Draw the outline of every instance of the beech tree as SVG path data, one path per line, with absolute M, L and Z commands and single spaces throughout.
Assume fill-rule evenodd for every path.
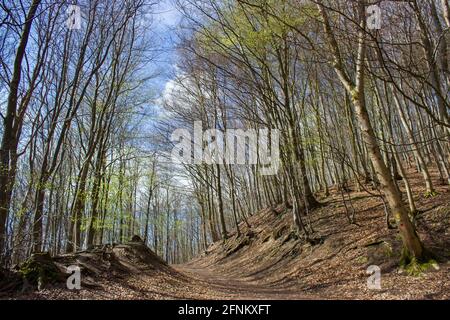
M 403 245 L 403 262 L 407 264 L 426 259 L 429 254 L 416 231 L 417 193 L 426 198 L 434 198 L 443 185 L 450 186 L 449 62 L 449 1 L 397 1 L 393 2 L 306 0 L 179 0 L 176 5 L 183 18 L 176 38 L 177 65 L 164 87 L 154 78 L 167 71 L 161 61 L 166 53 L 154 22 L 156 2 L 141 0 L 124 1 L 86 0 L 76 2 L 82 13 L 80 30 L 66 27 L 68 2 L 21 1 L 2 1 L 0 21 L 0 111 L 2 116 L 0 162 L 0 251 L 3 267 L 23 261 L 33 252 L 49 252 L 53 254 L 90 249 L 103 244 L 123 243 L 136 235 L 171 264 L 184 262 L 208 248 L 212 242 L 228 243 L 236 237 L 250 237 L 251 216 L 264 209 L 277 215 L 282 210 L 292 216 L 292 236 L 304 242 L 319 243 L 322 236 L 313 228 L 314 213 L 331 198 L 342 203 L 348 224 L 359 228 L 358 208 L 353 205 L 352 192 L 366 192 L 383 206 L 386 229 L 398 229 Z M 186 129 L 192 162 L 176 163 L 171 155 L 177 142 L 170 138 L 177 129 Z M 383 22 L 375 30 L 371 24 L 370 5 L 379 6 Z M 218 150 L 232 148 L 246 163 L 228 161 Z M 205 151 L 214 143 L 218 146 L 209 156 L 217 161 L 196 158 L 198 150 Z M 231 130 L 237 130 L 236 145 L 218 139 Z M 266 175 L 268 154 L 273 156 L 275 172 Z

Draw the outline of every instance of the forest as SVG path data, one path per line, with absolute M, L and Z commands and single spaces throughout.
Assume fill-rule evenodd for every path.
M 332 290 L 350 298 L 401 299 L 450 299 L 450 4 L 448 0 L 373 1 L 369 0 L 22 0 L 1 0 L 0 13 L 0 298 L 23 297 L 16 289 L 28 276 L 32 265 L 37 264 L 39 290 L 29 289 L 26 298 L 74 298 L 62 282 L 42 291 L 43 264 L 67 272 L 67 265 L 80 265 L 84 297 L 96 299 L 99 284 L 111 299 L 138 297 L 128 289 L 117 289 L 114 280 L 103 278 L 114 266 L 130 275 L 126 283 L 143 284 L 159 293 L 144 295 L 148 299 L 169 298 L 168 292 L 179 298 L 301 299 L 306 297 L 335 299 Z M 365 287 L 372 266 L 381 270 L 382 292 Z M 174 284 L 160 285 L 171 272 L 177 273 Z M 98 252 L 114 257 L 107 266 Z

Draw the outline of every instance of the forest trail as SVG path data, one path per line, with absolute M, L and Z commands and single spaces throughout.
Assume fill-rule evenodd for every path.
M 243 222 L 239 225 L 241 233 L 239 237 L 234 229 L 226 241 L 213 243 L 199 256 L 184 265 L 176 265 L 175 269 L 205 284 L 212 297 L 222 297 L 222 293 L 229 293 L 225 298 L 279 299 L 449 299 L 450 283 L 442 279 L 450 279 L 450 225 L 448 217 L 450 212 L 450 193 L 445 185 L 439 184 L 437 170 L 431 170 L 437 191 L 434 197 L 425 196 L 425 191 L 419 173 L 410 171 L 411 181 L 416 191 L 414 195 L 417 202 L 419 212 L 416 218 L 417 230 L 424 240 L 425 246 L 435 254 L 438 262 L 421 275 L 410 276 L 398 266 L 402 244 L 396 229 L 387 229 L 383 205 L 379 198 L 372 196 L 365 191 L 351 190 L 345 205 L 337 189 L 331 190 L 331 196 L 319 198 L 322 205 L 311 212 L 310 217 L 314 231 L 309 242 L 299 238 L 294 229 L 291 210 L 283 205 L 262 210 L 248 219 L 251 229 Z M 367 285 L 367 267 L 377 265 L 381 272 L 381 289 L 370 289 Z M 346 212 L 346 206 L 355 209 L 356 224 L 349 223 Z
M 92 254 L 87 252 L 53 258 L 57 264 L 61 263 L 66 264 L 77 263 L 82 266 L 84 276 L 81 290 L 67 290 L 61 283 L 49 285 L 40 290 L 29 290 L 24 293 L 20 292 L 8 293 L 0 291 L 0 298 L 27 299 L 160 299 L 209 299 L 232 300 L 301 300 L 321 298 L 307 294 L 298 289 L 280 286 L 274 287 L 234 277 L 218 274 L 210 269 L 192 265 L 184 265 L 168 266 L 151 254 L 146 258 L 142 259 L 143 255 L 136 254 L 136 250 L 132 253 L 128 248 L 137 246 L 130 243 L 126 245 L 119 245 L 121 249 L 126 248 L 126 259 L 120 258 L 108 266 L 108 271 L 102 270 L 105 266 L 96 259 L 92 258 Z M 103 277 L 100 273 L 107 274 Z M 99 273 L 94 276 L 95 271 Z M 89 259 L 83 259 L 89 256 Z
M 232 300 L 236 299 L 243 300 L 301 300 L 316 299 L 321 297 L 314 296 L 297 289 L 278 287 L 272 287 L 262 284 L 255 283 L 244 279 L 220 275 L 213 271 L 200 267 L 185 265 L 176 266 L 175 269 L 195 280 L 197 284 L 200 284 L 202 288 L 208 288 L 207 299 L 228 299 Z
M 237 0 L 83 0 L 77 1 L 1 0 L 0 19 L 0 299 L 450 299 L 450 1 L 370 1 L 324 0 L 241 1 Z
M 400 269 L 398 263 L 402 244 L 395 229 L 387 229 L 382 202 L 364 192 L 353 191 L 349 194 L 355 209 L 356 224 L 350 224 L 347 219 L 344 206 L 337 192 L 326 198 L 321 198 L 322 205 L 310 213 L 315 233 L 310 242 L 300 238 L 293 228 L 291 210 L 281 205 L 275 208 L 268 208 L 252 215 L 248 220 L 250 228 L 243 223 L 239 224 L 241 235 L 231 231 L 227 240 L 213 243 L 201 254 L 187 263 L 170 266 L 149 249 L 138 237 L 129 243 L 99 246 L 90 250 L 48 258 L 47 264 L 53 263 L 62 270 L 73 264 L 81 267 L 81 290 L 67 290 L 65 279 L 36 290 L 22 284 L 13 287 L 4 281 L 12 276 L 0 274 L 0 298 L 5 299 L 219 299 L 227 300 L 240 299 L 258 300 L 279 299 L 450 299 L 450 282 L 442 279 L 450 279 L 450 226 L 448 216 L 450 212 L 450 194 L 445 186 L 437 186 L 437 194 L 431 198 L 424 196 L 418 173 L 412 173 L 417 191 L 415 195 L 420 212 L 417 217 L 417 230 L 424 240 L 425 246 L 435 254 L 437 261 L 426 272 L 413 276 Z M 367 288 L 367 267 L 377 265 L 381 272 L 381 289 L 375 290 Z

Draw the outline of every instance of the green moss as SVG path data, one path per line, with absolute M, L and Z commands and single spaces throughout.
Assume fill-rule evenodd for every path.
M 439 267 L 437 262 L 433 258 L 432 260 L 433 255 L 429 252 L 425 253 L 426 258 L 422 260 L 418 260 L 416 257 L 412 257 L 407 250 L 403 248 L 400 262 L 400 266 L 408 275 L 413 276 L 420 276 L 424 272 L 428 271 L 432 267 L 438 269 Z
M 24 280 L 33 285 L 37 285 L 41 289 L 45 284 L 49 283 L 53 283 L 59 280 L 61 275 L 60 271 L 53 263 L 48 253 L 35 254 L 29 259 L 20 266 L 19 272 Z
M 357 101 L 359 98 L 359 91 L 355 88 L 351 90 L 350 94 L 353 101 Z
M 356 261 L 359 264 L 364 264 L 368 262 L 368 258 L 365 256 L 361 256 L 357 258 Z
M 411 276 L 419 276 L 424 272 L 425 272 L 434 266 L 435 269 L 437 265 L 438 266 L 437 262 L 435 260 L 431 259 L 425 262 L 419 262 L 414 256 L 408 264 L 403 267 L 407 274 Z
M 432 192 L 428 192 L 424 193 L 424 197 L 427 198 L 431 198 L 436 196 L 439 194 L 435 191 L 430 191 Z
M 384 250 L 384 254 L 388 257 L 392 257 L 394 256 L 394 252 L 391 244 L 385 241 L 383 243 Z

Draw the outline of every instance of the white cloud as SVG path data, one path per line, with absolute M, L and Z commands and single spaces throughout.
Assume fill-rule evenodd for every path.
M 175 26 L 180 22 L 181 18 L 181 14 L 177 9 L 174 3 L 174 0 L 162 0 L 158 5 L 156 9 L 157 17 L 158 22 L 164 25 L 169 27 L 173 27 Z

